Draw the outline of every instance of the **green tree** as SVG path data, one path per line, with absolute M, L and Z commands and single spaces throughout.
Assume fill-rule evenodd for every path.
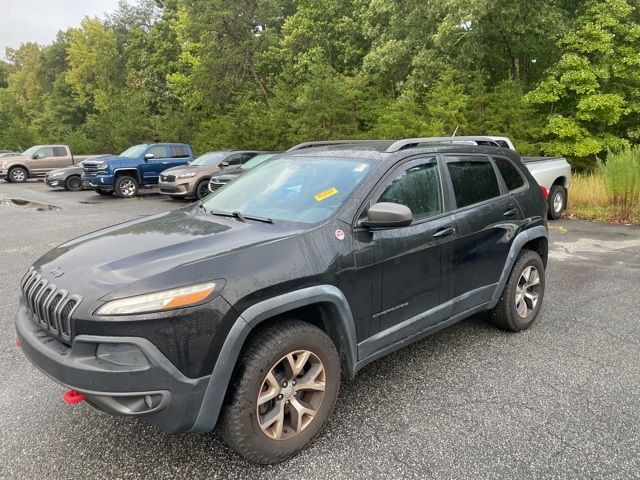
M 628 139 L 637 139 L 640 135 L 640 77 L 637 72 L 640 65 L 640 19 L 638 10 L 626 0 L 610 0 L 606 2 L 589 0 L 584 5 L 573 30 L 560 41 L 563 54 L 559 62 L 551 68 L 546 76 L 527 97 L 528 102 L 539 107 L 548 114 L 548 121 L 544 131 L 547 140 L 542 144 L 543 150 L 549 153 L 583 157 L 595 156 L 609 148 L 616 149 L 625 144 Z

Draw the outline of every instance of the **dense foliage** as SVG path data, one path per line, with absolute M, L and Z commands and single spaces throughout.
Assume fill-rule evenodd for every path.
M 640 142 L 640 10 L 637 0 L 236 0 L 141 0 L 133 5 L 125 3 L 105 19 L 85 18 L 80 27 L 61 32 L 50 46 L 28 43 L 6 53 L 6 61 L 0 63 L 0 148 L 23 149 L 35 143 L 65 142 L 78 152 L 118 152 L 133 143 L 147 141 L 187 141 L 198 151 L 232 147 L 282 149 L 300 141 L 330 138 L 392 138 L 421 135 L 474 134 L 510 135 L 524 153 L 560 154 L 594 163 L 597 154 Z

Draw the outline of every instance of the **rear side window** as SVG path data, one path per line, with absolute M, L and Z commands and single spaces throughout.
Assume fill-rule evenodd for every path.
M 494 169 L 488 159 L 484 160 L 468 159 L 462 158 L 448 161 L 447 166 L 452 182 L 458 208 L 485 201 L 500 195 L 500 190 L 497 178 Z
M 54 156 L 60 157 L 68 155 L 67 154 L 66 149 L 63 147 L 53 147 L 53 150 Z
M 434 161 L 433 163 L 427 163 L 411 167 L 399 174 L 385 190 L 378 201 L 381 202 L 389 202 L 401 204 L 410 208 L 413 214 L 414 220 L 418 220 L 442 213 L 442 196 L 437 165 Z
M 189 158 L 191 155 L 189 150 L 187 146 L 183 145 L 172 145 L 168 148 L 170 149 L 170 154 L 171 158 Z
M 523 186 L 525 182 L 522 176 L 515 166 L 508 160 L 504 158 L 494 158 L 496 165 L 502 176 L 509 191 L 515 190 Z

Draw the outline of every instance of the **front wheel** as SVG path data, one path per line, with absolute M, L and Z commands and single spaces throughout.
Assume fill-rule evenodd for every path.
M 231 385 L 218 428 L 220 435 L 230 446 L 247 459 L 260 463 L 267 464 L 280 462 L 294 455 L 314 440 L 324 427 L 336 403 L 340 380 L 340 364 L 338 354 L 332 341 L 325 332 L 310 324 L 297 320 L 284 320 L 263 330 L 249 342 L 240 361 L 234 381 Z
M 137 180 L 133 177 L 126 175 L 122 175 L 117 177 L 114 190 L 116 195 L 121 198 L 132 198 L 136 196 L 138 192 L 138 184 Z
M 548 218 L 552 220 L 556 220 L 560 218 L 562 214 L 566 207 L 566 191 L 564 187 L 560 185 L 553 185 L 550 190 L 548 198 Z
M 80 176 L 71 176 L 65 180 L 65 189 L 71 191 L 81 191 L 83 187 L 83 184 Z
M 536 252 L 529 250 L 522 250 L 516 260 L 498 303 L 490 313 L 491 322 L 503 329 L 517 332 L 529 328 L 537 318 L 543 300 L 545 288 L 545 272 L 544 265 L 540 257 Z
M 197 200 L 199 200 L 205 197 L 211 193 L 209 189 L 209 181 L 210 180 L 206 179 L 201 181 L 197 184 L 195 191 L 195 196 Z
M 21 167 L 13 167 L 8 173 L 8 178 L 11 183 L 25 183 L 28 178 L 28 171 Z

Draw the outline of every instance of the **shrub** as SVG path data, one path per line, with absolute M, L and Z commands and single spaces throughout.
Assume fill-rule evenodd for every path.
M 631 213 L 640 200 L 640 147 L 628 147 L 615 153 L 608 152 L 606 163 L 599 162 L 598 169 L 604 180 L 604 184 L 607 195 L 610 202 L 622 220 L 629 219 Z

